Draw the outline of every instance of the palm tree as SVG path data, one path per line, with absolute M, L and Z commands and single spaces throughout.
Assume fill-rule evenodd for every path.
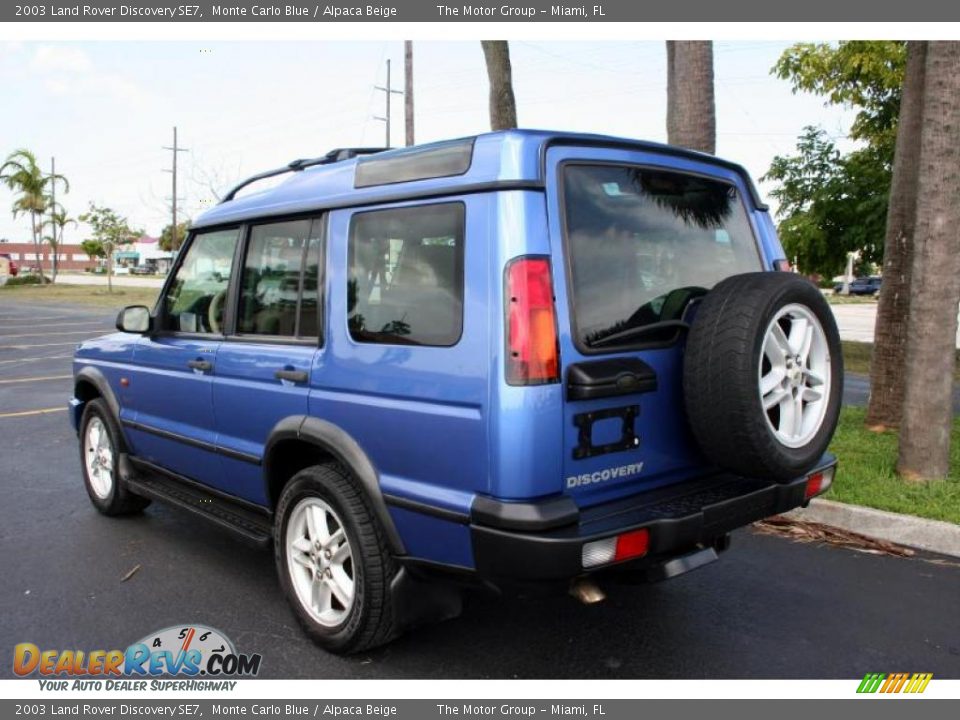
M 714 154 L 716 143 L 716 124 L 712 41 L 666 41 L 668 82 L 667 93 L 667 123 L 668 143 Z
M 512 69 L 507 41 L 480 41 L 484 52 L 489 82 L 489 102 L 491 129 L 496 130 L 517 128 L 517 115 L 515 99 L 512 82 Z
M 875 339 L 871 362 L 870 393 L 865 425 L 877 430 L 899 427 L 903 410 L 904 388 L 903 375 L 905 364 L 915 224 L 917 208 L 917 186 L 920 168 L 920 132 L 923 103 L 926 50 L 926 42 L 910 42 L 907 46 L 907 59 L 900 108 L 885 233 L 883 267 L 883 289 L 880 294 L 875 325 Z
M 49 208 L 50 199 L 46 192 L 48 186 L 52 188 L 56 182 L 62 182 L 65 188 L 70 188 L 66 178 L 58 174 L 45 174 L 39 166 L 33 153 L 25 149 L 18 149 L 9 155 L 0 168 L 0 180 L 16 195 L 12 208 L 14 218 L 24 213 L 29 214 L 31 221 L 32 240 L 34 245 L 37 266 L 42 281 L 44 278 L 42 264 L 40 241 L 42 214 Z
M 63 241 L 63 234 L 64 230 L 67 225 L 77 225 L 76 220 L 67 216 L 67 212 L 58 202 L 55 207 L 51 207 L 49 217 L 44 221 L 44 225 L 49 226 L 51 234 L 43 238 L 50 245 L 52 252 L 52 282 L 56 281 L 58 270 L 58 259 L 59 249 L 62 245 Z
M 957 309 L 960 302 L 960 255 L 957 251 L 957 229 L 960 225 L 960 118 L 960 42 L 927 42 L 919 144 L 920 149 L 909 317 L 905 371 L 905 393 L 897 470 L 905 480 L 924 481 L 946 477 L 949 469 L 955 345 L 958 324 Z

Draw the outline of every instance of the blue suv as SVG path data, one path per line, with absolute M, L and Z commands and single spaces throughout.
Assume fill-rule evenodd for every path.
M 788 270 L 769 215 L 743 168 L 711 156 L 643 141 L 539 131 L 507 131 L 393 151 L 341 150 L 252 177 L 195 222 L 154 308 L 127 306 L 116 319 L 119 332 L 82 343 L 75 354 L 71 418 L 78 432 L 85 486 L 95 507 L 107 516 L 138 512 L 156 499 L 195 513 L 257 545 L 273 545 L 280 582 L 305 632 L 330 651 L 352 652 L 383 644 L 411 625 L 457 615 L 464 587 L 571 589 L 585 601 L 602 596 L 598 584 L 669 578 L 716 559 L 733 529 L 806 503 L 831 485 L 837 461 L 825 452 L 837 422 L 843 375 L 839 341 L 832 315 L 819 290 Z M 289 177 L 269 190 L 237 192 L 248 184 L 281 173 Z

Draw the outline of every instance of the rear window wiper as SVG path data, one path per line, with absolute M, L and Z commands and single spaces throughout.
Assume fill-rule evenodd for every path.
M 629 328 L 622 330 L 601 338 L 589 343 L 591 348 L 596 348 L 601 347 L 624 340 L 637 338 L 660 331 L 671 328 L 682 329 L 689 329 L 689 323 L 679 320 L 667 320 L 646 325 L 642 325 Z

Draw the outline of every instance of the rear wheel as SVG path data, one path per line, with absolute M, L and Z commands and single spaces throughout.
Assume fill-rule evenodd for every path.
M 80 451 L 85 485 L 92 503 L 103 514 L 112 516 L 136 513 L 149 505 L 150 501 L 129 492 L 119 474 L 118 467 L 119 454 L 124 450 L 123 440 L 116 423 L 103 400 L 97 398 L 86 403 L 80 425 Z
M 788 481 L 801 476 L 812 468 L 827 449 L 839 416 L 843 374 L 840 341 L 833 314 L 819 290 L 802 278 L 788 273 L 753 273 L 734 276 L 722 281 L 703 299 L 689 333 L 684 363 L 684 398 L 691 429 L 708 460 L 741 474 Z
M 339 653 L 357 652 L 383 644 L 395 637 L 398 631 L 390 594 L 390 584 L 398 570 L 378 522 L 367 506 L 365 498 L 345 469 L 338 463 L 307 468 L 296 475 L 284 489 L 276 510 L 275 557 L 281 583 L 298 620 L 311 638 L 325 649 Z

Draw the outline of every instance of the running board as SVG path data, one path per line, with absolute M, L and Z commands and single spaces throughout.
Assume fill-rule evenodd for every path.
M 119 469 L 128 489 L 135 494 L 187 510 L 229 531 L 242 540 L 258 547 L 267 547 L 272 543 L 273 533 L 272 514 L 264 508 L 213 490 L 144 460 L 126 455 L 121 455 Z

